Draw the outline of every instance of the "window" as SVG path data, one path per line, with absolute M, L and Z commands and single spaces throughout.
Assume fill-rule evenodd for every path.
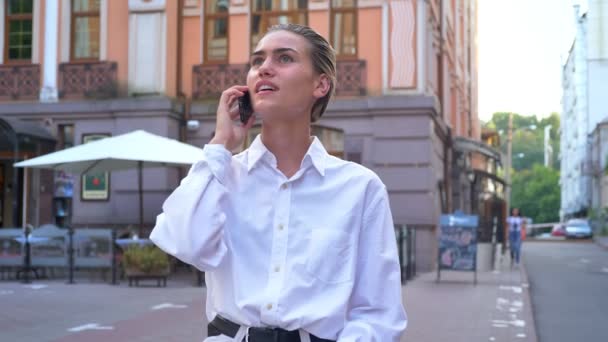
M 205 63 L 215 62 L 224 63 L 228 61 L 228 40 L 229 0 L 205 0 L 205 26 L 204 59 Z
M 71 60 L 95 60 L 99 59 L 100 49 L 100 0 L 72 0 L 71 15 L 71 53 L 70 51 Z
M 357 0 L 331 0 L 331 43 L 335 50 L 338 59 L 355 59 L 357 56 L 357 37 L 356 33 L 357 29 Z
M 31 62 L 32 54 L 32 30 L 33 24 L 32 20 L 33 16 L 33 0 L 7 0 L 5 12 L 5 60 L 8 62 Z
M 307 25 L 307 14 L 308 0 L 251 0 L 252 7 L 251 24 L 251 45 L 253 50 L 258 42 L 271 26 L 278 24 L 283 24 L 290 23 Z
M 74 146 L 74 124 L 60 124 L 58 127 L 58 134 L 57 149 L 62 149 L 69 148 Z

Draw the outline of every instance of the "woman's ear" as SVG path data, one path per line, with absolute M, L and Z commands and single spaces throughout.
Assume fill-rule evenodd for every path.
M 317 79 L 315 88 L 313 92 L 313 96 L 318 99 L 324 97 L 329 92 L 330 88 L 330 81 L 326 74 L 321 74 Z

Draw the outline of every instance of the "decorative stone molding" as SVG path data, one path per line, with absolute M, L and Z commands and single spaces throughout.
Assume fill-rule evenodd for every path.
M 330 6 L 330 1 L 332 0 L 310 0 L 308 3 L 308 7 L 309 11 L 326 10 L 328 10 Z
M 249 1 L 247 0 L 230 0 L 229 13 L 230 14 L 245 14 L 249 13 L 250 6 L 249 5 Z
M 157 11 L 164 11 L 166 7 L 166 0 L 128 0 L 129 10 L 131 12 L 136 12 Z
M 371 8 L 375 7 L 379 8 L 382 7 L 383 4 L 383 0 L 358 0 L 358 8 Z

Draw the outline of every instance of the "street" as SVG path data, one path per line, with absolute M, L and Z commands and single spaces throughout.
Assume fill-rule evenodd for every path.
M 591 242 L 583 241 L 565 242 L 534 242 L 524 243 L 523 252 L 523 257 L 530 284 L 530 291 L 539 342 L 604 341 L 608 341 L 608 265 L 608 251 Z

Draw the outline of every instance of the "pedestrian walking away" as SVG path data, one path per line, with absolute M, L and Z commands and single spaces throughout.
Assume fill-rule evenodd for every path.
M 246 85 L 235 85 L 225 90 L 219 100 L 214 137 L 204 148 L 202 160 L 194 164 L 179 186 L 166 200 L 151 235 L 151 240 L 165 251 L 205 272 L 207 288 L 208 342 L 217 341 L 257 342 L 276 341 L 398 341 L 408 322 L 402 302 L 400 270 L 391 211 L 386 187 L 375 173 L 360 165 L 331 156 L 316 137 L 311 137 L 311 124 L 322 117 L 336 85 L 336 59 L 334 50 L 324 38 L 308 27 L 291 24 L 283 24 L 272 27 L 259 42 L 251 56 Z M 243 143 L 256 118 L 261 118 L 261 132 L 243 152 L 232 155 Z
M 522 241 L 522 232 L 525 232 L 526 226 L 525 228 L 526 223 L 525 219 L 521 215 L 520 208 L 511 208 L 511 215 L 507 218 L 507 222 L 509 233 L 509 242 L 511 261 L 511 265 L 518 265 L 520 260 L 521 247 Z

